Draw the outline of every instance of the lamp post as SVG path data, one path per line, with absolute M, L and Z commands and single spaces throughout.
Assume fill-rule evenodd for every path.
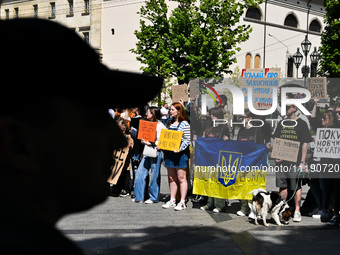
M 302 72 L 304 79 L 304 86 L 306 89 L 306 78 L 307 78 L 309 74 L 311 69 L 307 64 L 307 57 L 311 47 L 311 43 L 308 39 L 308 35 L 306 35 L 304 40 L 301 44 L 301 47 L 305 57 L 305 64 L 302 68 Z M 317 51 L 316 47 L 314 47 L 314 51 L 312 52 L 310 56 L 311 60 L 311 66 L 312 68 L 311 77 L 315 77 L 316 75 L 316 69 L 318 62 L 320 58 L 320 54 Z M 294 62 L 297 69 L 297 79 L 298 77 L 298 69 L 302 61 L 303 57 L 304 56 L 300 53 L 299 48 L 297 48 L 297 52 L 293 55 Z
M 299 48 L 297 48 L 297 52 L 293 55 L 294 64 L 295 64 L 297 72 L 296 73 L 296 77 L 298 80 L 298 69 L 302 61 L 303 57 L 303 56 L 300 52 Z
M 306 34 L 305 39 L 301 44 L 301 47 L 305 57 L 305 64 L 302 68 L 302 72 L 304 79 L 304 86 L 306 89 L 306 79 L 308 76 L 310 71 L 310 67 L 307 64 L 307 57 L 311 47 L 311 43 L 308 39 L 308 34 L 307 36 Z
M 320 54 L 318 52 L 316 47 L 314 47 L 314 51 L 310 54 L 311 64 L 311 77 L 315 77 L 316 75 L 316 73 L 317 65 L 320 59 Z

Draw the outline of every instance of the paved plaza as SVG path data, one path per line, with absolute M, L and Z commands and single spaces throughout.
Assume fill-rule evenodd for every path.
M 212 212 L 199 210 L 197 205 L 189 201 L 187 210 L 178 212 L 171 209 L 162 209 L 162 205 L 168 198 L 169 192 L 166 168 L 162 167 L 161 197 L 163 201 L 157 204 L 138 204 L 132 203 L 131 198 L 111 197 L 104 203 L 88 211 L 64 217 L 58 224 L 58 228 L 67 236 L 74 241 L 88 254 L 214 254 L 273 254 L 277 255 L 290 254 L 308 255 L 313 254 L 339 254 L 340 248 L 340 226 L 330 227 L 324 223 L 310 217 L 302 217 L 302 222 L 296 223 L 291 220 L 288 226 L 279 227 L 271 223 L 269 227 L 259 226 L 249 223 L 246 217 L 239 217 L 235 215 L 241 204 L 236 200 L 229 201 L 226 212 L 216 214 Z M 267 190 L 276 191 L 274 174 L 267 174 Z M 308 186 L 303 186 L 303 198 L 308 190 Z

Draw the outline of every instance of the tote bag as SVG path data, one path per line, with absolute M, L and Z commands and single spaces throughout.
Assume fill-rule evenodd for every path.
M 143 154 L 144 156 L 153 157 L 151 158 L 156 158 L 158 153 L 157 154 L 157 150 L 156 148 L 151 146 L 145 145 L 144 147 Z

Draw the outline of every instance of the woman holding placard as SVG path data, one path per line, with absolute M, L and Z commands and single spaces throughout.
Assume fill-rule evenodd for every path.
M 323 171 L 327 173 L 328 171 L 333 173 L 334 162 L 335 164 L 335 159 L 329 158 L 325 155 L 325 157 L 314 158 L 310 165 L 310 169 L 312 174 L 311 178 L 310 187 L 312 193 L 316 204 L 316 208 L 309 214 L 314 218 L 318 219 L 322 218 L 323 220 L 329 218 L 329 211 L 330 201 L 330 195 L 332 195 L 332 180 L 328 178 L 325 174 L 321 177 L 317 172 L 319 167 L 324 165 Z M 327 110 L 321 113 L 321 118 L 317 118 L 316 113 L 317 104 L 319 101 L 318 97 L 314 99 L 315 104 L 312 111 L 311 120 L 312 125 L 313 129 L 317 130 L 323 128 L 335 128 L 335 124 L 334 113 L 332 110 Z M 332 176 L 328 173 L 329 177 Z
M 190 132 L 190 125 L 188 122 L 186 113 L 182 103 L 176 102 L 171 105 L 170 110 L 171 121 L 169 124 L 169 129 L 172 130 L 183 131 L 182 139 L 179 150 L 169 151 L 164 151 L 165 167 L 167 167 L 170 184 L 170 201 L 163 205 L 162 208 L 167 209 L 173 207 L 176 211 L 180 211 L 186 209 L 185 201 L 187 193 L 188 187 L 187 176 L 187 172 L 189 156 Z M 176 206 L 176 196 L 178 188 L 178 182 L 180 187 L 181 198 L 180 202 Z
M 161 121 L 161 117 L 160 110 L 156 107 L 149 107 L 146 114 L 147 120 L 157 123 L 156 128 L 156 138 L 154 142 L 152 142 L 142 139 L 141 142 L 145 145 L 143 153 L 143 157 L 138 168 L 136 172 L 134 192 L 135 192 L 135 199 L 132 201 L 138 203 L 143 203 L 145 193 L 146 179 L 151 169 L 150 178 L 149 199 L 145 201 L 146 204 L 150 204 L 159 202 L 160 188 L 160 172 L 161 162 L 163 158 L 161 151 L 156 148 L 158 144 L 161 129 L 167 129 Z

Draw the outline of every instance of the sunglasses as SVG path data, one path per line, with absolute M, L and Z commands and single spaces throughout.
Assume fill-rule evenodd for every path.
M 340 111 L 336 111 L 335 114 L 336 115 L 340 115 Z

